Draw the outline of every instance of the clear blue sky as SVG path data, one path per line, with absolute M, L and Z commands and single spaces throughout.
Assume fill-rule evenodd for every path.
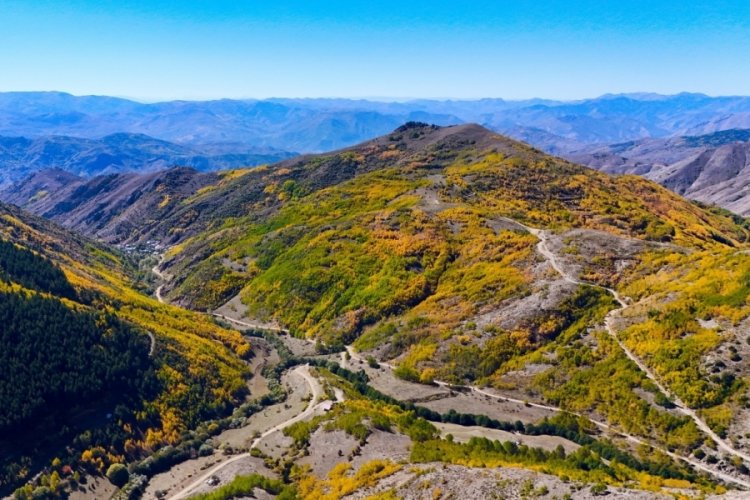
M 77 94 L 107 94 L 146 100 L 271 97 L 424 97 L 583 98 L 610 92 L 652 91 L 662 93 L 693 91 L 715 95 L 750 94 L 750 1 L 570 0 L 460 1 L 442 2 L 438 0 L 358 1 L 276 0 L 252 1 L 88 1 L 0 0 L 0 90 L 62 90 Z

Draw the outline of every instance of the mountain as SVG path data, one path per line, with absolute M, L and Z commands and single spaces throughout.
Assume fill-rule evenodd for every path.
M 46 479 L 34 495 L 56 496 L 78 488 L 78 475 L 103 474 L 112 463 L 140 460 L 162 446 L 180 444 L 180 434 L 211 418 L 224 416 L 249 394 L 245 380 L 250 375 L 245 359 L 252 355 L 251 345 L 236 332 L 221 328 L 203 316 L 159 303 L 145 294 L 136 264 L 130 257 L 11 206 L 0 204 L 0 350 L 3 375 L 0 379 L 0 495 L 6 496 L 33 477 Z M 33 496 L 30 486 L 17 492 L 20 497 Z
M 686 197 L 710 204 L 714 204 L 744 215 L 750 214 L 750 200 L 747 196 L 747 187 L 750 182 L 748 170 L 750 163 L 750 130 L 738 130 L 734 129 L 700 136 L 689 136 L 664 139 L 645 139 L 606 146 L 595 146 L 564 155 L 569 159 L 607 172 L 637 174 L 659 183 Z
M 10 240 L 24 247 L 29 238 L 65 276 L 79 299 L 59 299 L 74 308 L 91 308 L 154 335 L 155 395 L 136 397 L 144 411 L 114 410 L 117 432 L 79 434 L 65 458 L 93 477 L 106 469 L 113 485 L 130 480 L 120 495 L 180 498 L 211 490 L 216 497 L 271 494 L 286 498 L 441 496 L 444 490 L 473 497 L 611 494 L 613 498 L 649 498 L 657 494 L 705 495 L 750 487 L 748 473 L 747 332 L 750 315 L 750 224 L 725 210 L 694 203 L 653 182 L 634 175 L 611 175 L 560 159 L 471 123 L 445 127 L 411 121 L 380 137 L 330 153 L 304 155 L 263 167 L 204 174 L 188 169 L 76 179 L 59 172 L 44 172 L 22 190 L 29 207 L 121 245 L 126 255 L 11 207 L 0 219 Z M 39 496 L 59 480 L 60 463 L 49 456 L 43 475 L 18 493 L 23 498 Z M 44 271 L 11 286 L 27 290 L 48 275 L 59 293 L 71 293 L 57 273 Z M 152 300 L 147 276 L 153 265 L 161 281 Z M 246 383 L 248 358 L 261 376 Z M 126 230 L 109 232 L 127 218 Z M 248 390 L 261 396 L 245 401 Z
M 66 227 L 109 243 L 145 242 L 150 239 L 146 230 L 150 225 L 154 225 L 196 192 L 220 181 L 227 173 L 201 173 L 194 169 L 179 167 L 146 174 L 126 173 L 96 176 L 90 179 L 84 179 L 58 169 L 40 171 L 20 183 L 0 191 L 0 200 L 17 205 L 31 212 L 57 222 Z
M 596 429 L 603 425 L 671 454 L 716 475 L 715 462 L 735 480 L 743 481 L 748 444 L 743 431 L 748 414 L 743 388 L 750 376 L 745 367 L 750 265 L 746 252 L 750 234 L 746 221 L 727 212 L 694 204 L 653 182 L 631 175 L 613 176 L 555 158 L 474 124 L 442 127 L 410 122 L 383 137 L 331 153 L 298 157 L 266 168 L 251 170 L 190 197 L 149 231 L 152 237 L 169 246 L 162 269 L 172 277 L 161 292 L 171 302 L 250 325 L 266 325 L 315 342 L 323 354 L 347 350 L 354 367 L 365 369 L 391 399 L 411 397 L 431 411 L 481 413 L 484 404 L 471 398 L 478 392 L 538 409 L 571 411 Z M 490 449 L 477 442 L 465 448 L 431 442 L 427 449 L 413 444 L 411 457 L 460 465 L 484 463 L 477 455 Z M 311 440 L 309 426 L 288 431 L 302 447 Z M 431 384 L 456 388 L 453 395 L 442 393 Z M 479 420 L 454 416 L 464 424 Z M 714 448 L 721 447 L 724 458 L 718 458 Z M 320 429 L 337 429 L 334 422 Z
M 197 147 L 219 143 L 240 143 L 246 148 L 274 148 L 286 151 L 320 151 L 349 145 L 381 134 L 410 119 L 418 118 L 446 124 L 459 122 L 455 117 L 422 112 L 418 110 L 401 110 L 396 113 L 380 113 L 370 110 L 367 105 L 341 109 L 337 106 L 323 108 L 269 101 L 248 101 L 225 100 L 201 102 L 178 101 L 148 104 L 97 96 L 77 97 L 62 93 L 5 93 L 0 96 L 0 134 L 34 137 L 50 135 L 62 135 L 88 138 L 104 136 L 121 132 L 144 134 L 164 140 Z
M 645 138 L 697 135 L 738 128 L 750 128 L 750 97 L 711 97 L 700 94 L 681 94 L 669 96 L 650 94 L 605 95 L 598 98 L 570 102 L 536 99 L 521 101 L 508 101 L 500 99 L 458 100 L 418 100 L 399 102 L 335 99 L 220 100 L 200 102 L 182 101 L 143 103 L 101 96 L 73 96 L 62 92 L 0 93 L 0 135 L 36 137 L 55 135 L 96 138 L 122 132 L 147 135 L 182 145 L 198 148 L 214 144 L 232 144 L 252 149 L 269 147 L 284 151 L 319 152 L 348 146 L 385 134 L 407 120 L 415 120 L 443 125 L 473 122 L 522 140 L 542 136 L 543 142 L 533 144 L 554 152 L 570 151 L 592 144 L 608 144 Z
M 178 165 L 194 167 L 199 170 L 212 170 L 251 166 L 278 161 L 294 155 L 285 152 L 270 150 L 254 152 L 226 152 L 229 148 L 218 145 L 211 146 L 212 153 L 207 153 L 140 134 L 118 133 L 98 139 L 89 139 L 60 136 L 44 136 L 33 139 L 22 137 L 0 137 L 0 187 L 6 187 L 40 170 L 55 168 L 83 177 L 131 171 L 150 172 Z

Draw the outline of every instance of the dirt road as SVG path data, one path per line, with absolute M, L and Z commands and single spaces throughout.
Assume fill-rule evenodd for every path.
M 292 371 L 304 378 L 308 385 L 312 394 L 312 398 L 306 409 L 302 412 L 267 430 L 252 442 L 250 449 L 256 448 L 260 444 L 263 439 L 276 432 L 278 432 L 295 423 L 303 420 L 313 415 L 316 410 L 329 406 L 333 403 L 327 400 L 318 402 L 322 397 L 324 393 L 322 388 L 318 382 L 309 372 L 309 365 L 303 365 L 296 368 Z M 209 470 L 181 491 L 170 497 L 173 500 L 188 498 L 193 491 L 203 484 L 209 478 L 223 468 L 246 457 L 251 456 L 249 452 L 237 455 L 217 465 Z

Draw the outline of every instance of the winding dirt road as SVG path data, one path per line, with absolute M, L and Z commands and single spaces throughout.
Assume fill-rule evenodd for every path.
M 255 322 L 257 323 L 252 323 L 239 320 L 217 313 L 212 313 L 213 316 L 230 322 L 235 324 L 249 328 L 272 331 L 278 333 L 282 333 L 289 334 L 289 330 L 276 326 L 265 323 Z
M 565 281 L 573 284 L 591 286 L 604 290 L 611 294 L 620 307 L 609 312 L 605 318 L 604 323 L 606 331 L 616 342 L 629 359 L 635 363 L 638 367 L 657 387 L 660 391 L 674 403 L 676 410 L 692 419 L 700 429 L 712 439 L 721 449 L 730 454 L 750 462 L 750 455 L 736 449 L 715 433 L 697 413 L 686 405 L 680 398 L 664 385 L 660 381 L 646 364 L 639 358 L 619 339 L 613 325 L 615 315 L 620 314 L 631 306 L 615 290 L 593 283 L 579 280 L 567 273 L 561 266 L 555 253 L 551 251 L 548 245 L 549 235 L 547 231 L 525 226 L 524 227 L 540 240 L 537 246 L 539 252 Z
M 150 339 L 150 342 L 149 357 L 152 357 L 154 353 L 156 344 L 156 339 L 152 332 L 148 331 L 146 331 L 146 332 Z
M 309 372 L 309 365 L 301 365 L 292 371 L 304 378 L 310 388 L 312 394 L 312 398 L 305 410 L 293 417 L 267 430 L 252 442 L 250 450 L 255 448 L 268 436 L 313 415 L 316 410 L 324 408 L 333 403 L 328 400 L 318 402 L 323 395 L 323 391 L 320 385 Z M 170 496 L 170 500 L 176 500 L 188 498 L 192 492 L 203 484 L 213 475 L 223 468 L 230 464 L 251 456 L 250 452 L 246 452 L 235 456 L 219 464 L 209 470 L 185 488 L 174 495 Z
M 151 271 L 155 275 L 163 282 L 167 281 L 166 276 L 161 272 L 159 268 L 165 259 L 164 253 L 162 254 L 158 263 L 153 267 Z M 155 295 L 157 299 L 160 303 L 165 303 L 161 293 L 164 285 L 164 282 L 157 287 L 155 291 Z

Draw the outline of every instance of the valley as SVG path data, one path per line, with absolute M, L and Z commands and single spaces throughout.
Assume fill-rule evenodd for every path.
M 737 0 L 714 2 L 473 2 L 191 2 L 36 2 L 5 0 L 0 7 L 0 153 L 0 500 L 749 500 L 750 496 L 750 67 L 744 64 L 750 31 L 750 3 Z
M 129 479 L 117 498 L 229 498 L 235 493 L 308 498 L 421 497 L 420 475 L 427 475 L 452 490 L 481 469 L 491 474 L 490 484 L 476 478 L 476 488 L 496 488 L 517 496 L 554 494 L 588 498 L 605 491 L 613 498 L 728 495 L 750 489 L 750 449 L 741 431 L 746 409 L 745 389 L 750 377 L 737 353 L 743 322 L 750 312 L 746 287 L 748 227 L 736 216 L 689 202 L 656 184 L 633 176 L 612 176 L 569 163 L 475 125 L 444 127 L 410 122 L 387 135 L 343 150 L 288 159 L 272 166 L 204 174 L 179 168 L 116 182 L 119 202 L 97 212 L 99 194 L 78 205 L 48 205 L 45 216 L 109 244 L 122 264 L 89 268 L 97 243 L 19 211 L 7 236 L 37 249 L 62 266 L 76 289 L 94 288 L 113 302 L 91 303 L 143 329 L 144 350 L 163 385 L 140 404 L 155 405 L 153 428 L 119 419 L 116 425 L 132 436 L 102 447 L 109 455 L 90 476 L 102 475 L 112 464 L 129 463 Z M 18 491 L 21 496 L 49 483 L 54 466 L 42 467 L 35 486 Z M 91 491 L 65 481 L 70 498 L 90 498 Z M 218 397 L 210 412 L 192 413 L 192 403 Z M 226 385 L 200 392 L 216 376 Z M 700 285 L 688 285 L 693 273 L 702 273 Z M 83 250 L 69 251 L 72 240 Z

